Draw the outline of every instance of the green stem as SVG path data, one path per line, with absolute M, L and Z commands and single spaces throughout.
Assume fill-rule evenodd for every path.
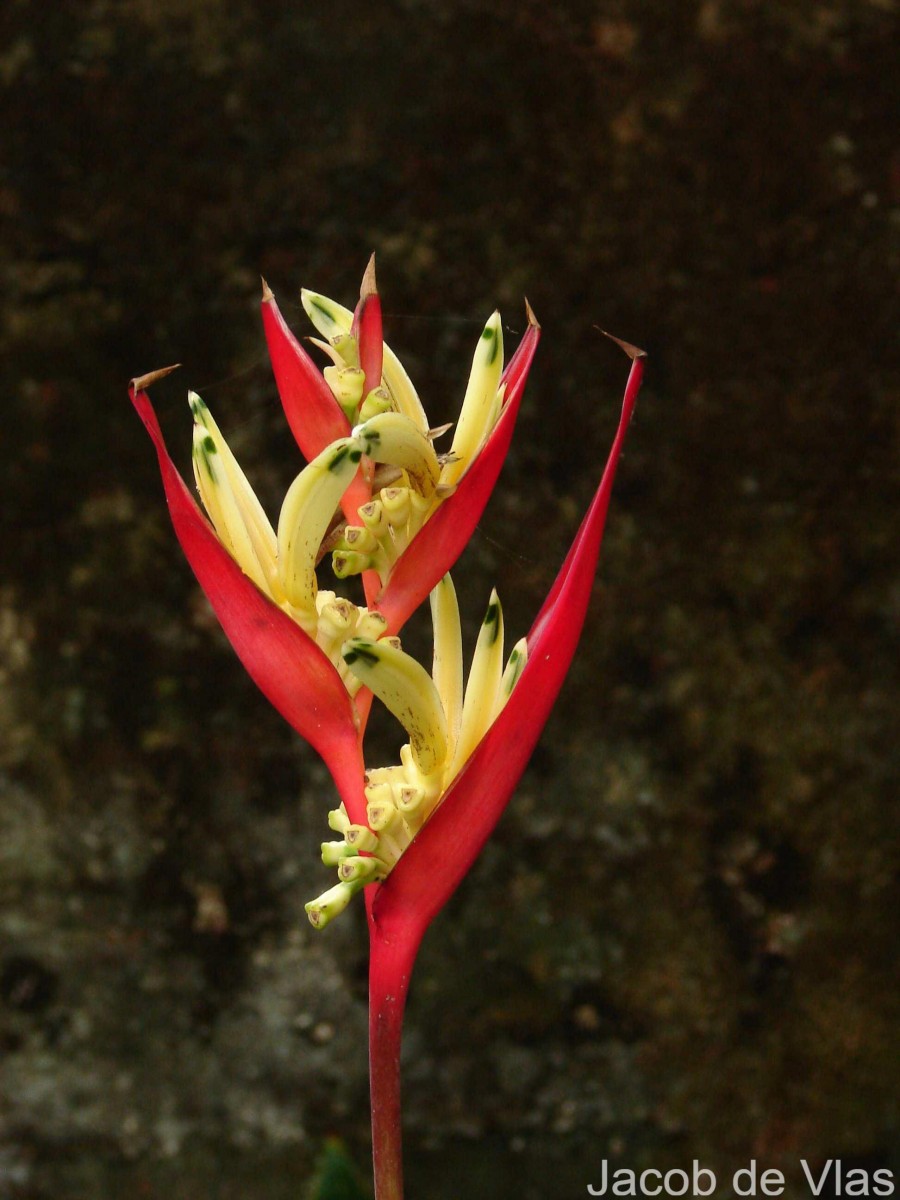
M 395 922 L 390 930 L 382 927 L 370 918 L 369 1032 L 370 1084 L 375 1200 L 402 1200 L 403 1192 L 401 1109 L 400 1094 L 400 1054 L 404 1008 L 411 974 L 423 932 L 415 922 Z

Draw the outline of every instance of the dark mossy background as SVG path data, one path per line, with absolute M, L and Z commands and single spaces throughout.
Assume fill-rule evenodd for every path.
M 590 624 L 560 704 L 497 836 L 427 940 L 411 996 L 405 1071 L 409 1196 L 562 1200 L 599 1181 L 600 1166 L 674 1166 L 696 1157 L 728 1175 L 752 1156 L 788 1172 L 790 1196 L 807 1195 L 798 1160 L 900 1168 L 898 1085 L 897 520 L 898 15 L 895 0 L 616 0 L 290 4 L 244 0 L 7 0 L 0 18 L 0 189 L 4 502 L 0 641 L 0 1196 L 65 1200 L 298 1197 L 323 1137 L 337 1131 L 366 1168 L 365 939 L 359 912 L 314 936 L 301 907 L 329 881 L 315 857 L 332 791 L 323 771 L 252 689 L 206 610 L 170 532 L 150 447 L 124 395 L 128 377 L 179 359 L 185 369 L 154 391 L 167 432 L 188 467 L 187 386 L 203 392 L 271 507 L 299 466 L 274 393 L 256 310 L 261 272 L 301 332 L 301 283 L 352 304 L 367 254 L 376 249 L 389 329 L 436 421 L 455 413 L 481 321 L 500 304 L 514 346 L 527 293 L 545 331 L 503 481 L 458 572 L 469 633 L 496 581 L 514 637 L 526 631 L 599 477 L 628 364 L 595 325 L 649 348 L 648 377 L 620 473 Z

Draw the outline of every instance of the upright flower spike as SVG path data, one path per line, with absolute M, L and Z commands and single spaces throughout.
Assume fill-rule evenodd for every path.
M 170 460 L 145 389 L 167 370 L 131 381 L 131 398 L 155 445 L 175 531 L 196 574 L 245 667 L 276 708 L 324 756 L 343 800 L 327 822 L 342 840 L 323 843 L 322 861 L 338 870 L 338 883 L 307 908 L 313 924 L 324 926 L 364 889 L 370 939 L 370 1064 L 376 1200 L 402 1200 L 399 1057 L 403 1011 L 414 960 L 424 931 L 467 873 L 506 805 L 544 725 L 575 650 L 588 606 L 615 470 L 641 381 L 643 352 L 619 342 L 633 360 L 618 430 L 598 491 L 529 635 L 516 645 L 502 670 L 502 615 L 492 595 L 464 692 L 456 595 L 445 573 L 472 531 L 503 460 L 540 330 L 529 309 L 529 329 L 497 385 L 500 324 L 492 317 L 476 355 L 452 455 L 436 460 L 423 444 L 433 438 L 408 378 L 382 341 L 373 275 L 354 314 L 308 292 L 303 295 L 336 369 L 318 387 L 301 358 L 291 365 L 303 388 L 291 399 L 296 419 L 309 402 L 328 445 L 306 443 L 310 465 L 289 491 L 276 534 L 203 402 L 193 396 L 195 475 L 212 526 L 199 511 Z M 368 611 L 318 587 L 312 562 L 334 538 L 323 534 L 337 500 L 351 519 L 341 538 L 349 572 L 369 568 L 367 598 L 377 597 L 384 611 Z M 360 746 L 371 693 L 365 688 L 352 698 L 362 679 L 371 683 L 411 735 L 397 766 L 364 771 Z M 432 676 L 407 657 L 392 634 L 430 591 L 435 635 Z M 378 497 L 358 505 L 356 495 L 376 468 Z M 291 349 L 283 327 L 273 337 L 280 353 Z M 369 386 L 378 374 L 378 345 L 382 345 L 381 384 Z

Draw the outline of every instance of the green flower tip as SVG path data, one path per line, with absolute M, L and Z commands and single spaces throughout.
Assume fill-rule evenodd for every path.
M 346 664 L 350 666 L 357 662 L 361 662 L 367 665 L 374 666 L 378 664 L 380 660 L 375 644 L 364 638 L 353 638 L 344 644 L 342 651 L 342 656 Z
M 320 930 L 324 928 L 347 907 L 354 894 L 358 891 L 362 884 L 362 880 L 353 880 L 348 882 L 341 881 L 314 900 L 305 904 L 305 910 L 313 927 Z

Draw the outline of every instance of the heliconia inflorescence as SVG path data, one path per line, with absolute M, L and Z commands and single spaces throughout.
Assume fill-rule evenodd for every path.
M 576 648 L 588 606 L 615 471 L 644 370 L 642 352 L 619 342 L 632 360 L 619 427 L 596 494 L 532 630 L 505 655 L 503 613 L 496 592 L 491 595 L 468 673 L 464 672 L 459 608 L 449 572 L 474 531 L 505 457 L 541 329 L 527 304 L 527 330 L 505 368 L 502 323 L 495 311 L 478 338 L 463 399 L 448 449 L 437 448 L 450 426 L 433 429 L 408 374 L 384 340 L 373 258 L 364 274 L 359 303 L 352 311 L 317 293 L 303 290 L 302 303 L 319 336 L 312 339 L 330 361 L 321 372 L 294 336 L 264 283 L 262 316 L 275 378 L 287 419 L 307 463 L 288 488 L 276 523 L 271 523 L 203 399 L 191 392 L 194 474 L 205 517 L 173 465 L 145 389 L 169 370 L 132 380 L 131 397 L 156 447 L 173 525 L 191 566 L 243 664 L 270 702 L 324 758 L 341 799 L 327 816 L 336 838 L 322 843 L 322 861 L 337 872 L 337 882 L 305 907 L 312 925 L 322 929 L 363 890 L 370 934 L 370 1042 L 375 1172 L 377 1200 L 398 1200 L 402 1195 L 399 1128 L 399 1038 L 409 975 L 422 934 L 464 877 L 506 806 L 550 712 Z M 373 695 L 397 718 L 408 736 L 394 764 L 366 767 L 361 747 Z M 434 649 L 430 671 L 404 651 L 398 636 L 407 618 L 430 596 Z M 320 562 L 330 557 L 334 587 L 319 587 Z M 339 594 L 356 575 L 362 580 L 357 601 Z

